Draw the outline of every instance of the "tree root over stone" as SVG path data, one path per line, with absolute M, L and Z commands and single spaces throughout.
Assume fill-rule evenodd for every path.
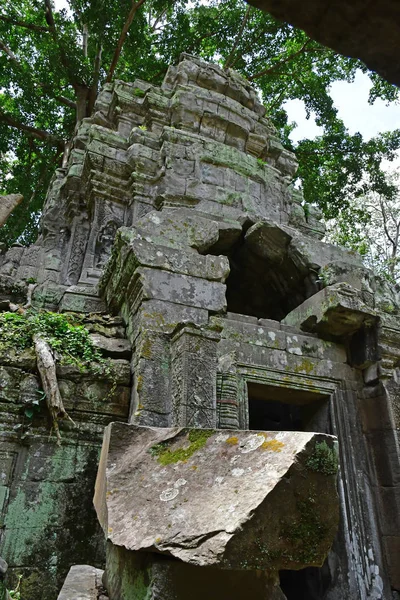
M 43 390 L 46 396 L 46 401 L 52 421 L 52 426 L 54 429 L 57 439 L 57 444 L 61 445 L 61 436 L 58 423 L 60 419 L 67 419 L 75 425 L 74 421 L 69 416 L 64 407 L 59 389 L 57 380 L 55 359 L 50 345 L 38 333 L 33 336 L 34 347 L 37 359 L 37 366 L 42 382 Z

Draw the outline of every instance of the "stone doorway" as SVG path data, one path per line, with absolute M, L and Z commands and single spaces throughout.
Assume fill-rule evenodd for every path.
M 311 567 L 297 571 L 289 571 L 291 570 L 280 571 L 280 585 L 281 589 L 285 595 L 287 600 L 323 600 L 332 584 L 332 579 L 327 560 L 321 568 Z
M 247 381 L 249 429 L 254 430 L 277 431 L 314 431 L 324 433 L 331 433 L 329 410 L 329 396 L 306 390 L 301 390 L 279 386 L 266 385 Z
M 249 430 L 278 431 L 313 431 L 327 433 L 332 433 L 329 412 L 330 396 L 319 393 L 280 386 L 268 385 L 247 381 Z M 311 567 L 297 571 L 293 570 L 280 571 L 280 586 L 287 600 L 322 600 L 331 586 L 331 576 L 327 562 L 321 568 Z

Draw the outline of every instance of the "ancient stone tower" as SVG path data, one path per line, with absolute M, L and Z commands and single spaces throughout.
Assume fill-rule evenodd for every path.
M 293 186 L 296 158 L 283 148 L 252 87 L 236 73 L 183 54 L 178 65 L 170 67 L 161 88 L 139 81 L 106 85 L 98 98 L 95 115 L 81 124 L 74 139 L 67 167 L 58 171 L 48 193 L 39 241 L 29 248 L 14 247 L 1 258 L 1 307 L 23 301 L 28 282 L 34 280 L 33 305 L 48 310 L 79 312 L 110 365 L 102 371 L 59 366 L 57 374 L 64 403 L 74 422 L 61 426 L 62 446 L 49 439 L 45 414 L 27 426 L 19 410 L 40 385 L 31 352 L 1 355 L 2 461 L 3 536 L 1 553 L 14 574 L 22 573 L 29 600 L 54 599 L 71 564 L 104 567 L 104 539 L 108 548 L 104 581 L 110 600 L 182 600 L 244 598 L 328 600 L 392 600 L 400 589 L 399 552 L 399 454 L 396 434 L 400 413 L 397 387 L 400 350 L 399 300 L 395 291 L 363 267 L 358 256 L 320 241 L 324 234 L 317 209 L 305 206 L 301 195 Z M 60 600 L 76 597 L 95 598 L 98 570 L 74 566 L 59 596 Z M 107 425 L 97 478 L 94 513 L 92 502 L 101 437 Z M 336 490 L 337 452 L 340 466 Z

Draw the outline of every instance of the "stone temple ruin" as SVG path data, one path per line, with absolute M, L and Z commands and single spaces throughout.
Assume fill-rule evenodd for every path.
M 26 600 L 97 599 L 103 570 L 101 598 L 116 600 L 182 600 L 244 598 L 328 600 L 395 599 L 400 591 L 400 479 L 398 439 L 399 418 L 400 300 L 396 291 L 363 266 L 357 255 L 321 241 L 325 231 L 315 207 L 304 209 L 302 196 L 293 186 L 296 158 L 282 146 L 253 89 L 240 75 L 184 54 L 178 65 L 170 67 L 160 88 L 141 81 L 107 84 L 99 95 L 94 116 L 84 120 L 77 131 L 66 168 L 58 170 L 47 195 L 40 238 L 31 248 L 14 247 L 1 257 L 1 308 L 26 301 L 27 282 L 35 280 L 32 303 L 39 309 L 80 312 L 96 346 L 109 358 L 109 367 L 102 372 L 59 364 L 56 375 L 65 406 L 74 422 L 61 424 L 62 445 L 50 438 L 45 413 L 36 417 L 27 429 L 20 408 L 41 387 L 33 354 L 28 350 L 0 356 L 1 445 L 2 555 L 7 561 L 10 580 L 21 574 Z

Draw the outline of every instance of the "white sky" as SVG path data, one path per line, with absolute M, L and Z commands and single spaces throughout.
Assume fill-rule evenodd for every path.
M 335 106 L 338 110 L 338 115 L 344 122 L 351 134 L 360 132 L 367 140 L 380 132 L 393 130 L 400 127 L 400 105 L 392 103 L 390 106 L 386 106 L 384 101 L 378 100 L 372 105 L 368 105 L 368 97 L 371 83 L 367 75 L 358 70 L 353 83 L 341 82 L 335 82 L 331 87 L 331 93 Z M 322 133 L 322 129 L 317 126 L 312 116 L 307 121 L 304 103 L 300 100 L 292 100 L 284 104 L 289 116 L 289 121 L 295 121 L 297 125 L 296 129 L 292 132 L 291 139 L 295 142 L 303 138 L 312 138 Z

